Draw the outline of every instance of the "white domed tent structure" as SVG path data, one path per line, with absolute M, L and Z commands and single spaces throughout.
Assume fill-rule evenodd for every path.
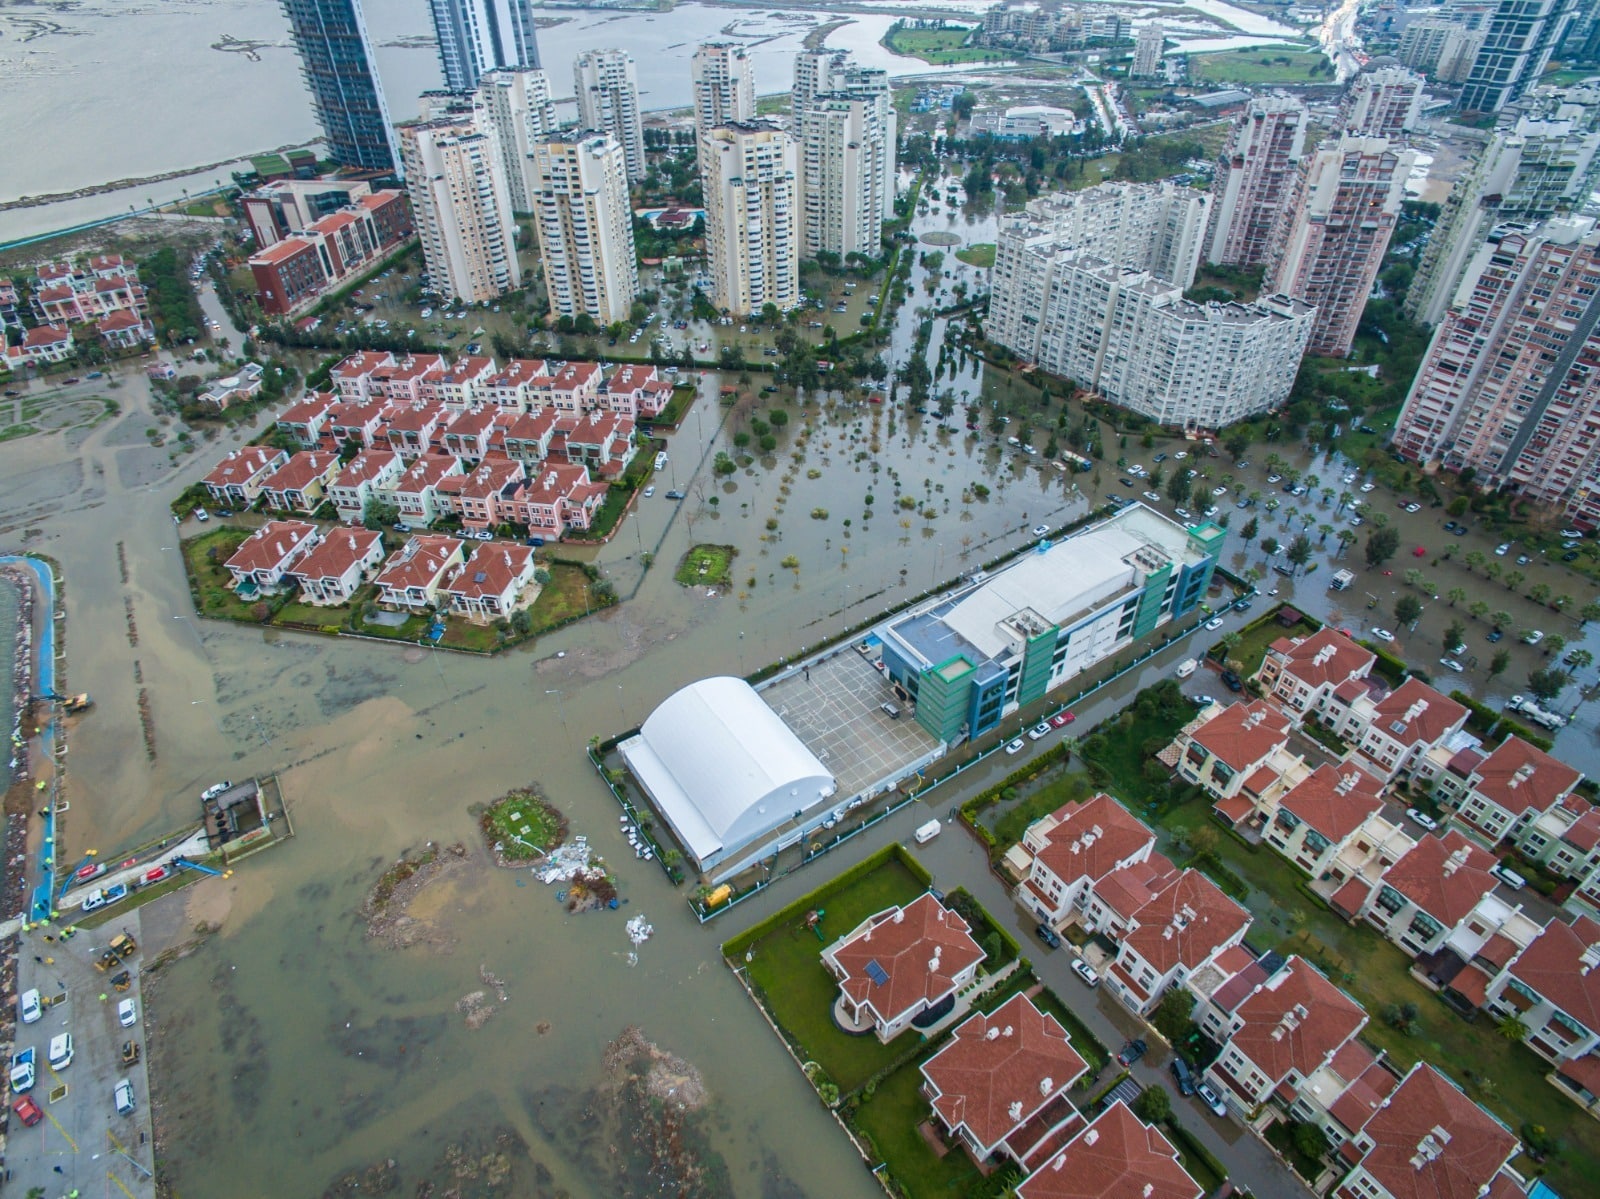
M 764 842 L 775 832 L 833 796 L 837 782 L 816 756 L 743 679 L 721 676 L 703 679 L 682 688 L 660 704 L 641 726 L 640 733 L 617 747 L 630 770 L 702 872 L 723 865 L 727 874 L 766 849 Z M 739 856 L 754 845 L 756 853 Z

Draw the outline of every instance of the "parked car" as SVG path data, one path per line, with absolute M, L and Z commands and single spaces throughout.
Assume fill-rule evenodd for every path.
M 1542 630 L 1534 629 L 1523 635 L 1522 640 L 1524 643 L 1531 646 L 1539 644 L 1543 640 L 1545 635 Z
M 1071 963 L 1071 969 L 1088 987 L 1098 987 L 1099 977 L 1095 970 L 1079 957 Z
M 1500 543 L 1494 550 L 1495 556 L 1505 556 L 1511 548 L 1511 543 Z
M 1208 631 L 1214 631 L 1221 628 L 1224 622 L 1222 616 L 1217 616 L 1205 622 L 1203 628 Z
M 105 905 L 107 901 L 105 891 L 96 888 L 85 897 L 81 905 L 81 911 L 85 913 L 97 910 Z
M 13 1103 L 13 1110 L 25 1126 L 30 1127 L 39 1123 L 43 1116 L 42 1111 L 30 1095 L 23 1095 Z
M 1503 630 L 1496 628 L 1491 631 L 1487 636 L 1487 640 L 1492 643 L 1496 643 L 1502 640 L 1504 636 Z
M 1561 531 L 1561 537 L 1568 539 L 1581 539 L 1584 533 L 1580 530 L 1575 528 L 1569 528 Z
M 1072 722 L 1076 719 L 1075 714 L 1069 711 L 1062 711 L 1051 718 L 1049 723 L 1052 727 L 1059 728 L 1064 727 Z
M 194 509 L 193 514 L 196 520 L 203 523 L 209 520 L 210 516 L 206 509 L 202 507 L 198 507 Z
M 1405 813 L 1408 818 L 1429 832 L 1435 832 L 1438 828 L 1438 822 L 1426 814 L 1415 808 L 1408 808 Z
M 1032 536 L 1039 538 L 1047 536 L 1050 530 L 1047 525 L 1037 525 L 1032 530 Z
M 1052 727 L 1047 720 L 1038 724 L 1029 730 L 1027 735 L 1030 740 L 1037 741 L 1048 735 L 1052 731 Z
M 1527 885 L 1523 876 L 1503 864 L 1498 864 L 1490 869 L 1490 873 L 1505 885 L 1514 890 L 1520 890 Z
M 1025 741 L 1021 738 L 1016 738 L 1005 746 L 1005 752 L 1009 755 L 1013 755 L 1022 751 L 1025 747 Z
M 1448 657 L 1443 657 L 1439 660 L 1441 665 L 1455 673 L 1459 673 L 1463 672 L 1464 668 L 1463 664 L 1454 658 Z
M 1198 708 L 1202 708 L 1210 706 L 1215 701 L 1213 697 L 1207 694 L 1195 694 L 1190 697 L 1190 702 Z
M 1169 1067 L 1175 1078 L 1180 1094 L 1187 1097 L 1195 1094 L 1197 1081 L 1194 1072 L 1187 1061 L 1182 1056 L 1174 1056 Z
M 19 1014 L 21 1021 L 25 1024 L 37 1023 L 42 1015 L 42 1008 L 39 989 L 35 988 L 30 988 L 19 997 Z
M 1128 1041 L 1118 1054 L 1117 1059 L 1122 1066 L 1130 1066 L 1145 1055 L 1148 1051 L 1148 1046 L 1143 1039 L 1135 1038 Z
M 1059 948 L 1061 944 L 1061 937 L 1046 923 L 1041 922 L 1037 926 L 1035 931 L 1040 941 L 1050 948 Z
M 1420 511 L 1421 505 L 1415 502 L 1411 502 L 1404 505 L 1403 510 L 1408 513 L 1413 513 Z
M 114 1087 L 113 1097 L 115 1109 L 119 1115 L 126 1116 L 131 1115 L 136 1108 L 136 1104 L 132 1084 L 127 1078 L 118 1081 Z
M 1231 691 L 1236 693 L 1242 691 L 1243 684 L 1239 675 L 1235 672 L 1231 670 L 1224 670 L 1221 675 L 1222 680 L 1225 686 Z
M 680 490 L 670 490 L 665 493 L 665 499 L 680 501 L 685 498 L 685 493 Z
M 643 498 L 652 498 L 655 492 L 655 485 L 648 485 L 643 491 Z
M 1395 638 L 1393 633 L 1383 628 L 1374 627 L 1370 631 L 1372 637 L 1377 640 L 1384 642 L 1393 642 Z
M 1227 1108 L 1220 1095 L 1206 1082 L 1201 1082 L 1197 1088 L 1197 1095 L 1218 1117 L 1226 1117 L 1228 1113 Z
M 224 781 L 212 785 L 203 791 L 201 797 L 202 801 L 208 801 L 222 795 L 233 786 L 232 781 Z
M 403 522 L 396 522 L 392 527 L 395 532 L 403 534 L 408 534 L 412 532 L 412 527 L 409 523 Z

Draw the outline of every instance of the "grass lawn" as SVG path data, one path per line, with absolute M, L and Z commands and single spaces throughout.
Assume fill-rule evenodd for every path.
M 251 530 L 222 526 L 182 542 L 181 548 L 188 568 L 197 611 L 201 616 L 242 621 L 258 621 L 253 611 L 254 603 L 241 600 L 232 589 L 232 577 L 223 564 L 250 535 Z
M 802 1056 L 819 1064 L 846 1094 L 917 1045 L 922 1035 L 911 1029 L 886 1046 L 873 1036 L 855 1037 L 840 1031 L 832 1021 L 831 1009 L 838 992 L 837 984 L 820 960 L 821 949 L 874 913 L 913 900 L 926 891 L 925 885 L 894 857 L 843 889 L 824 898 L 823 940 L 804 925 L 804 910 L 751 945 L 747 973 L 773 1018 L 799 1046 Z
M 1287 629 L 1280 625 L 1275 618 L 1275 613 L 1268 613 L 1257 622 L 1240 630 L 1240 639 L 1229 654 L 1230 658 L 1239 662 L 1243 668 L 1241 674 L 1247 677 L 1259 669 L 1268 647 L 1280 637 L 1306 637 L 1315 632 L 1320 626 L 1306 619 Z
M 541 796 L 531 790 L 517 790 L 509 793 L 489 807 L 480 818 L 481 827 L 492 843 L 499 843 L 501 857 L 512 860 L 532 860 L 563 840 L 567 827 L 565 819 Z
M 1093 784 L 1083 772 L 1069 771 L 1062 772 L 1030 795 L 1014 804 L 994 821 L 993 827 L 998 845 L 1007 846 L 1020 841 L 1028 825 L 1068 803 L 1082 802 L 1094 793 Z
M 959 249 L 955 253 L 956 258 L 966 264 L 982 268 L 992 268 L 995 261 L 997 247 L 995 243 L 979 243 Z
M 300 601 L 289 601 L 274 616 L 274 624 L 300 624 L 318 628 L 329 627 L 338 628 L 343 626 L 350 614 L 350 605 L 320 606 Z
M 917 58 L 934 65 L 944 65 L 973 62 L 978 63 L 1008 62 L 1015 59 L 1015 55 L 996 49 L 970 48 L 965 46 L 973 31 L 966 29 L 917 29 L 891 28 L 880 42 L 894 54 Z
M 1319 66 L 1328 60 L 1320 53 L 1269 47 L 1188 56 L 1191 81 L 1197 84 L 1237 83 L 1258 85 L 1280 83 L 1286 84 L 1320 82 L 1332 83 L 1332 77 Z
M 575 564 L 546 559 L 544 568 L 550 573 L 550 581 L 546 583 L 530 609 L 535 633 L 545 631 L 573 618 L 584 615 L 609 605 L 597 601 L 589 595 L 591 583 L 587 573 L 579 566 Z
M 1159 741 L 1163 746 L 1170 742 L 1193 715 L 1193 709 L 1184 700 L 1185 708 L 1166 715 L 1155 713 L 1140 715 L 1132 708 L 1126 709 L 1119 721 L 1105 726 L 1082 744 L 1082 757 L 1107 773 L 1106 789 L 1137 814 L 1154 798 L 1158 790 L 1166 790 L 1167 782 L 1154 783 L 1144 775 L 1145 765 L 1153 759 L 1147 747 Z
M 675 574 L 676 581 L 684 585 L 727 585 L 731 580 L 731 565 L 736 552 L 735 546 L 702 544 L 691 547 L 684 556 Z
M 984 1179 L 966 1154 L 957 1148 L 940 1159 L 931 1151 L 917 1127 L 931 1115 L 927 1099 L 920 1093 L 922 1078 L 917 1061 L 900 1068 L 877 1085 L 872 1098 L 862 1103 L 851 1122 L 859 1133 L 864 1133 L 904 1193 L 917 1199 L 939 1196 L 963 1197 L 976 1194 Z

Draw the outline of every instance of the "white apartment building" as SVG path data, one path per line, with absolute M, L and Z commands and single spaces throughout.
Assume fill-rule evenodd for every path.
M 626 319 L 639 290 L 624 150 L 615 137 L 601 132 L 576 138 L 554 137 L 537 144 L 533 151 L 536 227 L 552 314 L 558 317 L 588 314 L 602 327 Z
M 706 211 L 706 240 L 711 261 L 712 303 L 732 315 L 747 315 L 771 304 L 784 311 L 799 304 L 800 214 L 796 194 L 798 170 L 795 144 L 787 133 L 769 124 L 737 123 L 710 128 L 701 140 L 701 170 Z
M 1276 237 L 1287 231 L 1283 208 L 1295 185 L 1296 169 L 1304 151 L 1307 119 L 1306 107 L 1295 97 L 1280 94 L 1255 97 L 1237 120 L 1213 179 L 1211 221 L 1206 258 L 1213 263 L 1243 266 L 1263 265 L 1270 258 Z
M 557 121 L 548 78 L 543 70 L 536 68 L 507 68 L 483 74 L 477 87 L 476 100 L 482 121 L 499 146 L 513 211 L 519 213 L 530 213 L 533 207 L 530 156 L 533 145 L 557 131 Z
M 1339 131 L 1352 135 L 1397 138 L 1416 129 L 1421 123 L 1422 91 L 1423 81 L 1420 76 L 1386 58 L 1378 58 L 1369 63 L 1353 80 L 1341 106 L 1336 126 Z
M 1442 83 L 1464 83 L 1486 36 L 1486 29 L 1471 30 L 1449 18 L 1427 18 L 1410 22 L 1402 33 L 1397 56 L 1402 63 Z
M 434 291 L 467 302 L 489 301 L 521 286 L 521 271 L 517 256 L 511 199 L 498 143 L 471 118 L 447 118 L 442 120 L 402 124 L 397 130 L 413 214 Z
M 797 57 L 793 90 L 791 130 L 799 145 L 800 192 L 804 206 L 803 253 L 808 258 L 820 253 L 878 255 L 881 251 L 882 221 L 893 213 L 897 125 L 886 71 L 853 67 L 846 55 L 808 50 Z
M 429 0 L 443 76 L 449 90 L 473 91 L 484 73 L 499 68 L 534 67 L 540 66 L 533 6 L 529 0 Z
M 1162 74 L 1162 62 L 1166 31 L 1160 23 L 1153 23 L 1140 29 L 1136 39 L 1131 72 L 1132 77 L 1154 77 Z
M 1210 200 L 1199 192 L 1169 184 L 1110 183 L 1080 191 L 1049 194 L 1029 202 L 1023 214 L 1001 219 L 988 324 L 989 337 L 1030 359 L 1039 360 L 1036 345 L 1053 263 L 1079 252 L 1137 270 L 1147 271 L 1182 288 L 1191 286 L 1199 262 Z
M 729 43 L 706 43 L 696 50 L 691 61 L 692 89 L 696 132 L 701 139 L 715 126 L 754 120 L 756 113 L 753 69 L 745 46 Z
M 1382 137 L 1347 136 L 1328 140 L 1302 163 L 1299 184 L 1288 204 L 1290 216 L 1287 234 L 1266 270 L 1266 288 L 1309 302 L 1318 310 L 1309 346 L 1310 352 L 1339 358 L 1348 354 L 1396 223 L 1416 154 Z
M 632 55 L 620 49 L 599 49 L 582 52 L 573 63 L 580 129 L 609 133 L 622 146 L 628 182 L 636 184 L 645 177 L 646 163 L 635 66 Z

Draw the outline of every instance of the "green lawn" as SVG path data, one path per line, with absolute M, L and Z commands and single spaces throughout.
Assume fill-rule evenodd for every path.
M 1148 777 L 1145 770 L 1156 752 L 1172 741 L 1182 727 L 1193 717 L 1194 708 L 1171 679 L 1147 689 L 1116 720 L 1105 723 L 1082 743 L 1080 754 L 1091 767 L 1091 773 L 1104 776 L 1104 788 L 1137 813 L 1168 788 L 1167 778 L 1155 781 L 1153 770 Z
M 773 1018 L 800 1048 L 803 1056 L 820 1064 L 845 1095 L 919 1044 L 922 1035 L 912 1029 L 886 1046 L 870 1035 L 858 1038 L 841 1032 L 832 1021 L 831 1009 L 838 992 L 837 984 L 820 960 L 821 950 L 872 914 L 898 904 L 907 904 L 926 891 L 925 884 L 893 856 L 847 887 L 821 900 L 824 912 L 822 940 L 805 925 L 806 905 L 795 909 L 794 916 L 751 944 L 747 975 Z
M 544 566 L 551 576 L 530 609 L 535 633 L 550 629 L 568 620 L 608 606 L 608 602 L 597 602 L 590 594 L 591 580 L 581 566 L 546 558 Z
M 1264 615 L 1256 622 L 1240 630 L 1240 639 L 1228 656 L 1242 665 L 1242 676 L 1247 677 L 1259 669 L 1268 647 L 1280 637 L 1306 637 L 1317 631 L 1320 626 L 1314 621 L 1303 619 L 1293 627 L 1285 628 L 1277 622 L 1274 611 Z
M 500 843 L 500 856 L 514 860 L 530 860 L 540 856 L 563 838 L 566 830 L 566 821 L 543 797 L 530 790 L 517 790 L 508 794 L 489 807 L 480 819 L 481 826 L 491 841 Z
M 963 263 L 982 268 L 992 268 L 995 261 L 997 247 L 995 243 L 978 243 L 955 251 L 955 257 Z
M 685 554 L 675 574 L 676 581 L 684 585 L 727 585 L 731 579 L 731 567 L 736 551 L 733 546 L 702 544 L 691 547 Z
M 1020 841 L 1027 827 L 1035 821 L 1053 812 L 1065 804 L 1081 802 L 1093 795 L 1094 789 L 1089 779 L 1081 772 L 1063 771 L 1002 813 L 992 824 L 997 843 L 1003 848 Z
M 933 1153 L 918 1130 L 918 1125 L 931 1116 L 928 1101 L 920 1092 L 922 1078 L 917 1061 L 900 1068 L 878 1084 L 872 1097 L 862 1103 L 851 1122 L 859 1134 L 865 1134 L 892 1176 L 913 1199 L 947 1196 L 961 1199 L 977 1193 L 983 1177 L 965 1153 L 956 1148 L 940 1159 Z
M 202 616 L 242 621 L 259 620 L 253 604 L 241 600 L 233 590 L 233 578 L 223 565 L 250 535 L 250 530 L 226 526 L 220 526 L 180 544 L 189 573 L 197 612 Z
M 1197 85 L 1232 83 L 1260 85 L 1323 82 L 1332 83 L 1334 78 L 1323 69 L 1326 59 L 1320 52 L 1291 50 L 1287 48 L 1267 47 L 1189 56 L 1190 81 Z
M 965 29 L 911 29 L 892 27 L 880 42 L 894 54 L 917 58 L 934 65 L 946 65 L 964 63 L 989 63 L 1013 61 L 1016 56 L 1003 50 L 966 47 L 972 31 Z

